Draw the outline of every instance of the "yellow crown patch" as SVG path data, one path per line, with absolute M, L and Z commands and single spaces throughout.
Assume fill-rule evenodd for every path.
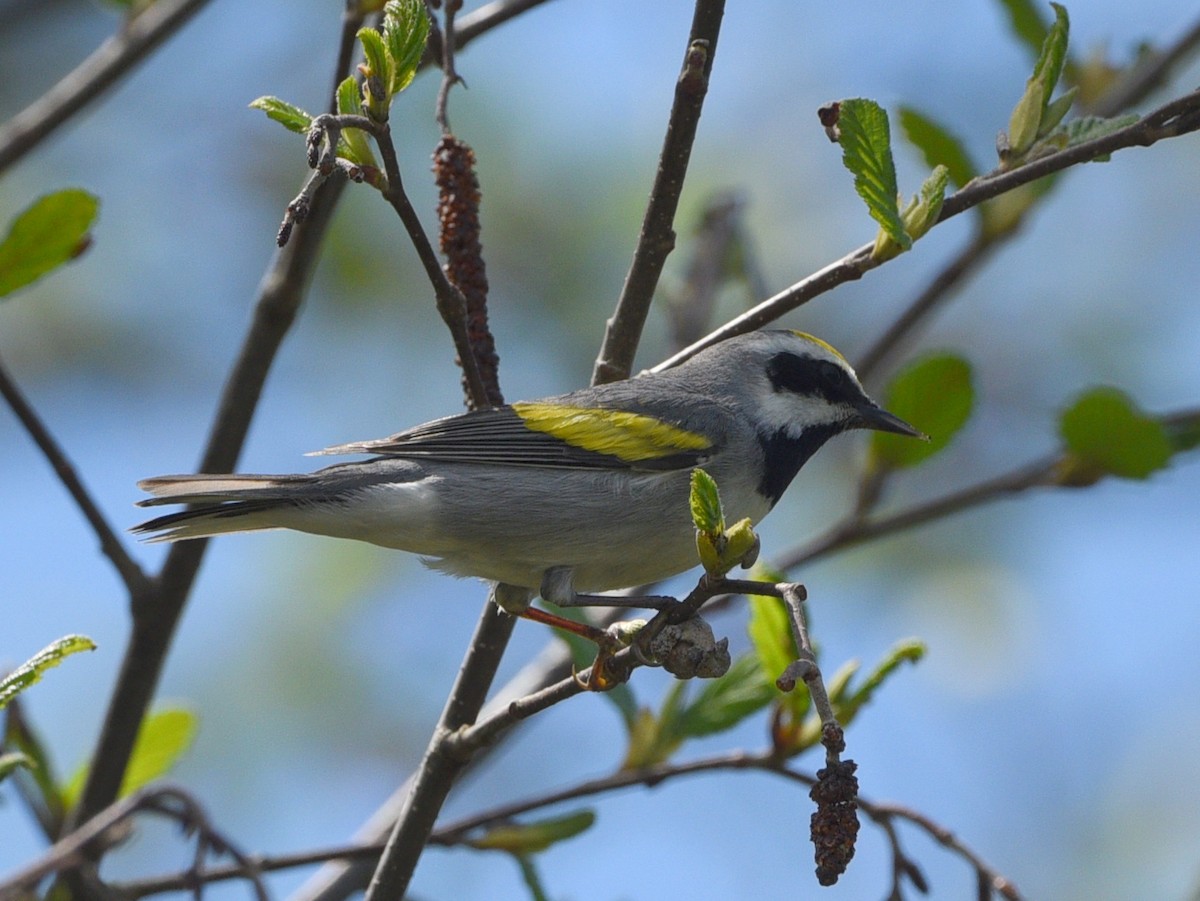
M 792 333 L 798 337 L 811 342 L 822 348 L 844 363 L 849 365 L 844 356 L 834 347 L 825 341 L 813 335 L 796 330 L 792 330 Z

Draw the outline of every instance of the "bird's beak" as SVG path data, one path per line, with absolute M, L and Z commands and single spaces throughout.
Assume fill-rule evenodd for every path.
M 858 419 L 854 427 L 894 433 L 917 438 L 928 441 L 929 437 L 903 420 L 878 406 L 869 402 L 856 407 Z

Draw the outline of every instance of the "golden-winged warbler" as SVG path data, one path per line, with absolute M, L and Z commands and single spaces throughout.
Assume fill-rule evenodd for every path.
M 372 454 L 369 459 L 338 464 L 306 475 L 161 475 L 138 484 L 154 496 L 140 505 L 187 504 L 192 507 L 142 523 L 134 529 L 156 541 L 191 539 L 231 532 L 281 528 L 364 541 L 417 554 L 438 571 L 497 582 L 493 595 L 506 609 L 519 610 L 536 594 L 556 604 L 597 603 L 583 594 L 652 583 L 698 565 L 689 497 L 691 471 L 700 466 L 717 482 L 728 521 L 760 520 L 770 511 L 806 461 L 830 438 L 849 429 L 871 429 L 920 437 L 919 431 L 870 401 L 843 355 L 821 340 L 795 331 L 769 330 L 731 338 L 666 371 L 547 398 L 445 417 L 380 440 L 334 446 L 319 454 Z

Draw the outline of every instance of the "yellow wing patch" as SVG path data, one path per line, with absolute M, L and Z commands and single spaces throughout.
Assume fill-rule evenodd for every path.
M 792 331 L 796 336 L 809 341 L 819 346 L 847 365 L 849 365 L 844 356 L 834 347 L 825 341 L 810 334 L 795 330 Z
M 542 403 L 519 402 L 512 404 L 512 409 L 531 430 L 551 435 L 573 446 L 595 452 L 611 455 L 625 462 L 662 458 L 682 453 L 701 451 L 711 448 L 711 442 L 702 435 L 668 424 L 649 416 L 624 411 Z

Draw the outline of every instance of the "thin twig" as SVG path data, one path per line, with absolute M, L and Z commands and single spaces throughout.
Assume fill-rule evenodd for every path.
M 447 846 L 461 844 L 471 832 L 539 810 L 640 785 L 656 786 L 670 779 L 722 771 L 762 771 L 811 787 L 816 781 L 813 776 L 782 764 L 773 751 L 753 753 L 739 751 L 682 763 L 666 763 L 634 770 L 619 770 L 607 776 L 581 782 L 567 788 L 500 805 L 442 826 L 431 835 L 430 843 Z M 907 821 L 928 834 L 941 845 L 962 858 L 1008 899 L 1020 898 L 1011 883 L 944 827 L 925 815 L 903 806 L 869 801 L 860 796 L 857 800 L 858 807 L 887 833 L 894 857 L 900 852 L 892 820 Z M 262 873 L 289 869 L 324 861 L 370 859 L 380 853 L 381 843 L 361 843 L 280 855 L 246 855 L 246 861 Z M 120 884 L 123 897 L 137 898 L 191 887 L 195 882 L 191 873 L 178 874 Z M 209 868 L 201 877 L 204 885 L 244 876 L 246 870 L 240 866 L 223 866 Z
M 210 0 L 161 0 L 149 6 L 112 37 L 108 39 L 72 71 L 36 100 L 0 127 L 0 173 L 19 160 L 109 88 L 205 6 Z
M 0 393 L 50 465 L 98 538 L 102 552 L 109 558 L 131 596 L 144 597 L 151 591 L 151 583 L 145 572 L 128 554 L 122 542 L 96 503 L 64 451 L 23 395 L 0 360 Z
M 448 101 L 450 92 L 454 85 L 461 81 L 455 68 L 454 54 L 457 45 L 455 21 L 455 16 L 462 6 L 462 0 L 444 0 L 443 22 L 439 35 L 441 46 L 441 64 L 443 75 L 437 97 L 435 108 L 435 120 L 439 126 L 443 135 L 447 135 L 451 133 L 448 117 Z M 437 30 L 436 19 L 430 9 L 431 31 Z
M 675 94 L 657 170 L 633 259 L 614 313 L 608 323 L 603 344 L 594 367 L 592 382 L 596 384 L 628 378 L 654 293 L 667 257 L 675 245 L 674 220 L 711 72 L 724 10 L 724 0 L 697 0 L 682 70 L 676 84 Z
M 938 221 L 942 222 L 1010 190 L 1073 166 L 1134 146 L 1146 147 L 1164 139 L 1182 136 L 1200 129 L 1200 91 L 1194 91 L 1167 103 L 1133 123 L 1109 134 L 1051 154 L 1006 172 L 996 172 L 976 179 L 945 200 Z M 758 329 L 839 285 L 859 278 L 880 264 L 872 258 L 873 242 L 862 246 L 765 301 L 652 368 L 650 372 L 658 372 L 677 365 L 705 348 L 732 337 Z
M 108 835 L 138 814 L 153 813 L 177 820 L 187 832 L 197 832 L 196 862 L 191 869 L 177 878 L 188 888 L 207 881 L 211 878 L 202 866 L 209 853 L 227 854 L 235 860 L 234 866 L 222 871 L 222 878 L 241 878 L 249 881 L 259 901 L 267 901 L 268 896 L 254 857 L 244 854 L 213 826 L 200 804 L 187 791 L 170 785 L 157 785 L 144 788 L 108 807 L 54 844 L 36 860 L 0 883 L 0 898 L 22 897 L 48 876 L 69 871 L 86 863 L 93 855 L 88 846 L 98 843 L 104 844 Z
M 383 196 L 395 210 L 406 230 L 434 291 L 437 309 L 450 332 L 462 369 L 467 388 L 475 407 L 482 408 L 489 406 L 488 395 L 470 340 L 467 325 L 466 301 L 462 293 L 450 282 L 415 210 L 404 189 L 395 149 L 388 123 L 376 123 L 374 134 L 383 159 L 387 181 Z
M 1019 233 L 1018 227 L 989 232 L 978 229 L 968 242 L 942 269 L 901 315 L 858 361 L 857 371 L 864 384 L 872 377 L 886 359 L 897 351 L 904 339 L 948 299 L 955 288 L 993 256 L 996 250 Z M 1164 50 L 1150 53 L 1122 75 L 1095 103 L 1083 109 L 1084 113 L 1105 117 L 1115 116 L 1139 102 L 1162 83 L 1170 69 L 1190 55 L 1200 43 L 1200 21 Z

